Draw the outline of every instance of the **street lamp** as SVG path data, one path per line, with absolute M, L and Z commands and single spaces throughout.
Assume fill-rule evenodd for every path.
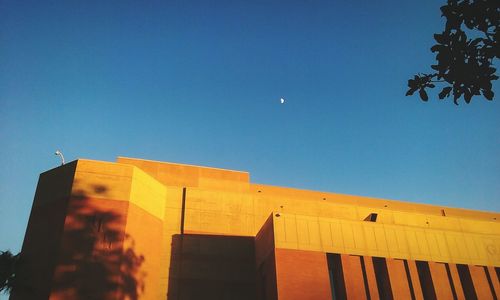
M 59 156 L 61 159 L 61 165 L 64 165 L 65 164 L 65 160 L 63 155 L 61 151 L 57 150 L 55 151 L 55 155 Z

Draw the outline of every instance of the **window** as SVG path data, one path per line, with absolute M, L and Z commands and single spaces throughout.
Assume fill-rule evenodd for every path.
M 345 284 L 343 274 L 341 259 L 341 254 L 335 254 L 327 253 L 327 259 L 329 272 L 331 291 L 333 300 L 347 300 Z
M 364 221 L 375 222 L 376 222 L 378 215 L 377 213 L 370 213 L 364 220 Z
M 392 300 L 393 298 L 390 281 L 387 268 L 386 259 L 378 257 L 373 257 L 373 263 L 377 284 L 380 299 L 385 299 Z
M 457 267 L 460 279 L 465 296 L 466 299 L 471 300 L 477 300 L 477 294 L 476 294 L 472 280 L 469 269 L 467 265 L 459 264 L 457 264 Z
M 424 297 L 424 299 L 435 300 L 436 300 L 436 296 L 432 279 L 428 262 L 424 261 L 416 261 L 417 270 L 419 277 L 422 290 Z

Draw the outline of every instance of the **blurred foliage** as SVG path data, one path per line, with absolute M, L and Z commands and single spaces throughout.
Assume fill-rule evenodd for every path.
M 16 266 L 19 260 L 19 254 L 14 255 L 9 251 L 0 251 L 0 292 L 10 293 L 15 284 Z
M 469 104 L 473 97 L 482 95 L 488 100 L 493 100 L 492 81 L 497 80 L 496 70 L 493 66 L 494 60 L 499 58 L 499 50 L 498 41 L 500 37 L 500 0 L 448 0 L 447 4 L 441 7 L 442 16 L 446 18 L 445 30 L 439 34 L 434 34 L 434 38 L 437 43 L 430 50 L 436 54 L 437 64 L 430 66 L 436 72 L 427 74 L 419 73 L 408 81 L 408 89 L 406 96 L 413 95 L 417 90 L 421 99 L 426 102 L 429 98 L 426 89 L 436 88 L 436 84 L 444 85 L 439 95 L 439 99 L 444 99 L 453 95 L 454 103 L 458 105 L 460 97 L 464 98 L 465 102 Z

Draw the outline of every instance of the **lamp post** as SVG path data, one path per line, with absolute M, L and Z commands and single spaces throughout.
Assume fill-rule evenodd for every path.
M 61 151 L 57 150 L 55 151 L 55 155 L 59 156 L 61 159 L 61 165 L 64 165 L 65 164 L 65 160 L 63 155 Z

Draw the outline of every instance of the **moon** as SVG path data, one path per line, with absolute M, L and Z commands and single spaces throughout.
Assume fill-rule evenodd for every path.
M 283 104 L 285 103 L 285 99 L 284 98 L 280 98 L 280 103 Z

